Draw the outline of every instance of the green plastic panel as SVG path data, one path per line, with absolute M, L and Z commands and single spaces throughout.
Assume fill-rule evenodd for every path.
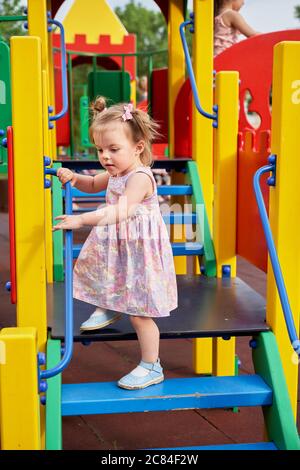
M 64 281 L 64 271 L 63 248 L 63 231 L 59 230 L 54 232 L 53 233 L 53 273 L 54 281 Z M 61 184 L 58 178 L 54 177 L 52 179 L 52 197 L 53 217 L 52 221 L 54 225 L 54 218 L 59 215 L 63 215 L 63 201 Z M 53 168 L 57 169 L 61 167 L 61 163 L 54 163 Z
M 1 141 L 6 135 L 6 128 L 11 125 L 12 121 L 11 98 L 10 71 L 10 52 L 9 47 L 4 41 L 0 41 L 0 130 L 5 131 L 5 135 L 0 136 Z M 4 173 L 7 174 L 7 149 L 0 144 L 0 173 Z
M 61 374 L 60 374 L 47 380 L 48 386 L 46 394 L 46 450 L 62 450 L 62 425 L 61 402 L 61 395 L 62 385 Z M 55 366 L 61 361 L 61 342 L 57 340 L 48 339 L 47 346 L 47 369 L 53 368 Z
M 128 72 L 116 71 L 98 71 L 94 72 L 90 72 L 88 76 L 88 93 L 89 101 L 93 100 L 99 95 L 103 96 L 109 100 L 108 105 L 121 102 L 129 102 L 130 98 L 130 76 Z
M 213 241 L 211 235 L 205 206 L 204 201 L 203 193 L 199 176 L 196 162 L 191 161 L 187 163 L 188 174 L 187 175 L 189 181 L 193 188 L 193 194 L 192 199 L 195 210 L 198 216 L 200 221 L 203 219 L 204 228 L 199 225 L 199 228 L 201 231 L 202 242 L 204 247 L 204 256 L 205 274 L 210 277 L 216 276 L 216 262 Z M 201 209 L 204 208 L 204 211 Z
M 253 350 L 253 361 L 256 373 L 260 375 L 266 383 L 273 391 L 273 402 L 272 406 L 263 407 L 264 416 L 269 440 L 274 442 L 278 449 L 283 450 L 300 450 L 300 442 L 290 400 L 280 356 L 275 336 L 272 332 L 264 332 L 255 337 L 256 342 L 256 346 Z M 291 346 L 291 356 L 293 350 Z

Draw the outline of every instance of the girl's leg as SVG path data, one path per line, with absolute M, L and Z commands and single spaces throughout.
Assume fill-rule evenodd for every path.
M 141 351 L 142 361 L 149 363 L 155 363 L 159 356 L 159 343 L 160 333 L 158 328 L 156 324 L 152 318 L 146 317 L 130 316 L 131 323 L 137 334 Z

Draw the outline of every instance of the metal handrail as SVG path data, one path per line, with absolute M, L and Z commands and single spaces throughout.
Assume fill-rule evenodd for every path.
M 51 369 L 40 371 L 40 379 L 47 379 L 59 374 L 67 367 L 71 360 L 73 352 L 73 234 L 72 230 L 66 230 L 65 249 L 66 256 L 65 257 L 65 330 L 64 335 L 65 339 L 64 344 L 64 351 L 62 359 L 56 366 Z M 65 185 L 66 196 L 65 201 L 65 211 L 67 215 L 72 215 L 72 190 L 71 183 L 67 182 Z M 45 174 L 55 175 L 56 177 L 57 170 L 45 168 Z
M 64 28 L 62 24 L 58 21 L 53 19 L 48 19 L 49 24 L 58 26 L 60 30 L 61 57 L 61 67 L 62 89 L 62 110 L 55 115 L 49 117 L 49 121 L 54 121 L 59 119 L 63 117 L 67 113 L 68 109 L 68 93 L 67 76 L 66 53 L 66 48 Z
M 285 284 L 278 256 L 276 250 L 266 209 L 260 185 L 260 179 L 263 174 L 271 172 L 275 172 L 276 167 L 275 163 L 262 167 L 255 173 L 253 183 L 255 195 L 260 215 L 267 244 L 269 254 L 272 266 L 276 284 L 280 299 L 281 304 L 290 341 L 295 352 L 300 356 L 300 342 L 297 335 L 297 331 L 295 325 L 289 301 Z
M 185 29 L 188 25 L 192 25 L 195 23 L 191 20 L 183 22 L 180 26 L 180 34 L 184 51 L 185 58 L 189 77 L 193 94 L 195 105 L 200 114 L 205 117 L 213 120 L 213 126 L 218 128 L 218 106 L 214 104 L 213 108 L 214 114 L 207 113 L 201 106 L 194 73 L 192 64 L 187 43 L 185 35 Z

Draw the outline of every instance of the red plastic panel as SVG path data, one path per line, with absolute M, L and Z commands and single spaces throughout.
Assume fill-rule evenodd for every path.
M 244 95 L 248 89 L 253 99 L 249 107 L 249 111 L 257 113 L 260 116 L 261 122 L 257 130 L 267 130 L 271 129 L 271 117 L 269 103 L 269 98 L 272 81 L 273 57 L 273 49 L 276 44 L 282 41 L 300 41 L 300 29 L 296 30 L 291 30 L 281 31 L 258 35 L 246 40 L 242 41 L 227 49 L 215 58 L 214 67 L 216 71 L 227 70 L 235 70 L 239 72 L 240 76 L 240 106 L 239 129 L 242 130 L 246 127 L 253 128 L 247 118 L 244 107 Z
M 13 129 L 10 125 L 7 129 L 7 139 L 8 161 L 8 195 L 9 217 L 9 230 L 10 252 L 10 265 L 11 299 L 11 303 L 16 304 L 16 263 L 15 240 L 15 223 L 14 190 L 14 171 L 13 148 Z
M 60 119 L 56 121 L 56 130 L 57 146 L 69 146 L 70 142 L 70 122 L 69 111 Z M 55 88 L 55 107 L 56 113 L 62 109 L 62 87 L 61 72 L 61 68 L 55 66 L 54 70 Z
M 175 105 L 174 117 L 175 141 L 175 157 L 192 157 L 192 93 L 189 79 L 187 79 L 181 88 L 178 94 Z
M 267 248 L 253 188 L 253 178 L 257 169 L 267 164 L 267 158 L 270 153 L 270 131 L 262 131 L 257 134 L 251 130 L 247 130 L 244 134 L 240 134 L 240 141 L 238 157 L 237 207 L 237 253 L 245 258 L 259 268 L 266 272 L 267 268 Z M 261 186 L 266 206 L 268 212 L 269 202 L 269 187 L 266 182 L 268 175 L 263 175 L 261 182 Z
M 168 142 L 168 69 L 166 68 L 152 70 L 152 117 L 161 125 L 159 130 L 163 137 L 159 139 L 159 142 Z

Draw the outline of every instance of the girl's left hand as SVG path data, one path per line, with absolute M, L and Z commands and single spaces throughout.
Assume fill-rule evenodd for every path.
M 62 216 L 58 216 L 53 220 L 59 220 L 63 221 L 57 224 L 58 225 L 53 226 L 52 231 L 61 230 L 59 229 L 66 230 L 72 230 L 81 228 L 84 224 L 83 225 L 82 217 L 79 215 L 60 215 Z

